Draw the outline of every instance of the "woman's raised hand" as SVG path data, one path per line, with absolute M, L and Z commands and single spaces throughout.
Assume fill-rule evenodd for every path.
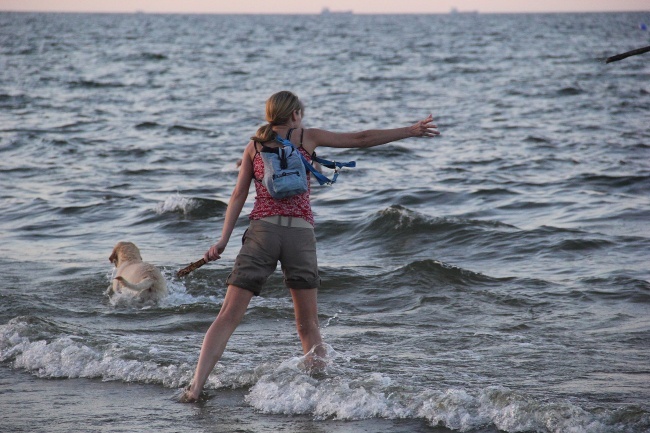
M 411 133 L 413 137 L 434 137 L 440 135 L 440 133 L 437 129 L 437 125 L 433 124 L 433 117 L 431 113 L 427 118 L 420 121 L 412 125 L 410 128 Z

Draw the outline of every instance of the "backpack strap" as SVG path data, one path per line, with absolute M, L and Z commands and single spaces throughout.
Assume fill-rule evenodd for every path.
M 311 158 L 325 167 L 335 170 L 335 174 L 331 180 L 316 170 L 310 162 L 298 151 L 298 153 L 301 158 L 306 169 L 310 171 L 321 185 L 328 184 L 326 185 L 331 185 L 336 182 L 340 169 L 344 167 L 349 167 L 351 168 L 356 166 L 356 162 L 354 161 L 342 163 L 340 162 L 326 160 L 318 157 L 314 153 Z M 285 146 L 289 146 L 297 150 L 295 146 L 287 139 L 283 139 L 277 135 L 276 140 Z M 288 136 L 290 136 L 289 132 Z
M 334 175 L 331 180 L 324 176 L 313 168 L 313 167 L 310 163 L 309 166 L 312 167 L 312 171 L 319 182 L 320 185 L 326 184 L 330 185 L 336 182 L 337 179 L 340 172 L 340 169 L 345 167 L 352 168 L 356 167 L 356 161 L 345 162 L 341 162 L 326 160 L 316 156 L 315 152 L 312 156 L 312 160 L 317 162 L 322 165 L 335 171 Z M 320 176 L 316 175 L 317 172 Z M 323 179 L 319 178 L 322 177 Z

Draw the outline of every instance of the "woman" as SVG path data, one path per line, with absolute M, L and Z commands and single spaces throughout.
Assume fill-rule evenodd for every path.
M 253 210 L 249 216 L 251 223 L 244 236 L 244 244 L 235 261 L 234 267 L 226 282 L 228 286 L 221 310 L 205 335 L 192 384 L 180 399 L 186 402 L 196 401 L 210 373 L 222 355 L 228 340 L 243 317 L 253 295 L 259 295 L 263 285 L 280 260 L 286 286 L 290 291 L 293 300 L 296 324 L 308 367 L 317 367 L 324 354 L 317 316 L 317 290 L 320 285 L 317 266 L 313 216 L 309 199 L 309 191 L 279 200 L 273 199 L 260 180 L 264 177 L 264 166 L 260 152 L 283 146 L 274 139 L 278 136 L 291 141 L 309 162 L 317 147 L 367 148 L 411 137 L 433 137 L 439 134 L 431 116 L 408 127 L 347 133 L 335 133 L 319 129 L 303 129 L 301 124 L 304 111 L 302 103 L 292 92 L 282 91 L 271 96 L 266 103 L 266 119 L 268 123 L 260 128 L 245 148 L 238 178 L 227 209 L 221 237 L 203 257 L 208 261 L 218 260 L 225 249 L 248 195 L 250 184 L 255 180 L 256 196 Z

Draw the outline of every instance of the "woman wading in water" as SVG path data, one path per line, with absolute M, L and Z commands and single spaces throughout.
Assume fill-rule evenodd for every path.
M 244 150 L 239 175 L 227 209 L 220 239 L 203 255 L 206 261 L 218 260 L 224 251 L 247 198 L 251 182 L 255 182 L 256 196 L 253 210 L 250 215 L 250 225 L 245 233 L 243 245 L 235 261 L 234 267 L 226 282 L 228 286 L 221 310 L 205 335 L 193 380 L 182 396 L 181 401 L 192 402 L 197 400 L 210 373 L 221 357 L 230 337 L 242 319 L 252 297 L 259 294 L 280 260 L 285 284 L 292 295 L 297 329 L 308 369 L 320 367 L 325 353 L 320 333 L 317 312 L 317 293 L 320 283 L 317 265 L 314 219 L 310 203 L 309 179 L 307 179 L 307 191 L 283 199 L 274 199 L 260 180 L 264 177 L 264 164 L 261 153 L 284 147 L 275 138 L 280 137 L 290 141 L 309 162 L 317 147 L 352 148 L 368 148 L 412 137 L 432 137 L 440 135 L 431 115 L 409 127 L 364 131 L 352 133 L 335 133 L 320 129 L 303 129 L 302 124 L 304 105 L 292 92 L 282 91 L 271 96 L 266 103 L 266 119 L 268 123 L 260 128 Z

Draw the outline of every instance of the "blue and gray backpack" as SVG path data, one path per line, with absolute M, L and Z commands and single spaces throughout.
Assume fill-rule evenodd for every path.
M 285 140 L 277 135 L 276 140 L 284 146 L 276 148 L 263 146 L 260 154 L 264 164 L 264 176 L 261 182 L 267 189 L 274 199 L 280 199 L 303 193 L 308 190 L 307 173 L 313 174 L 320 185 L 331 185 L 336 182 L 341 167 L 356 167 L 355 161 L 343 163 L 322 159 L 313 154 L 312 159 L 325 167 L 335 170 L 335 174 L 331 180 L 315 169 L 312 165 L 289 140 L 294 129 L 290 129 Z

